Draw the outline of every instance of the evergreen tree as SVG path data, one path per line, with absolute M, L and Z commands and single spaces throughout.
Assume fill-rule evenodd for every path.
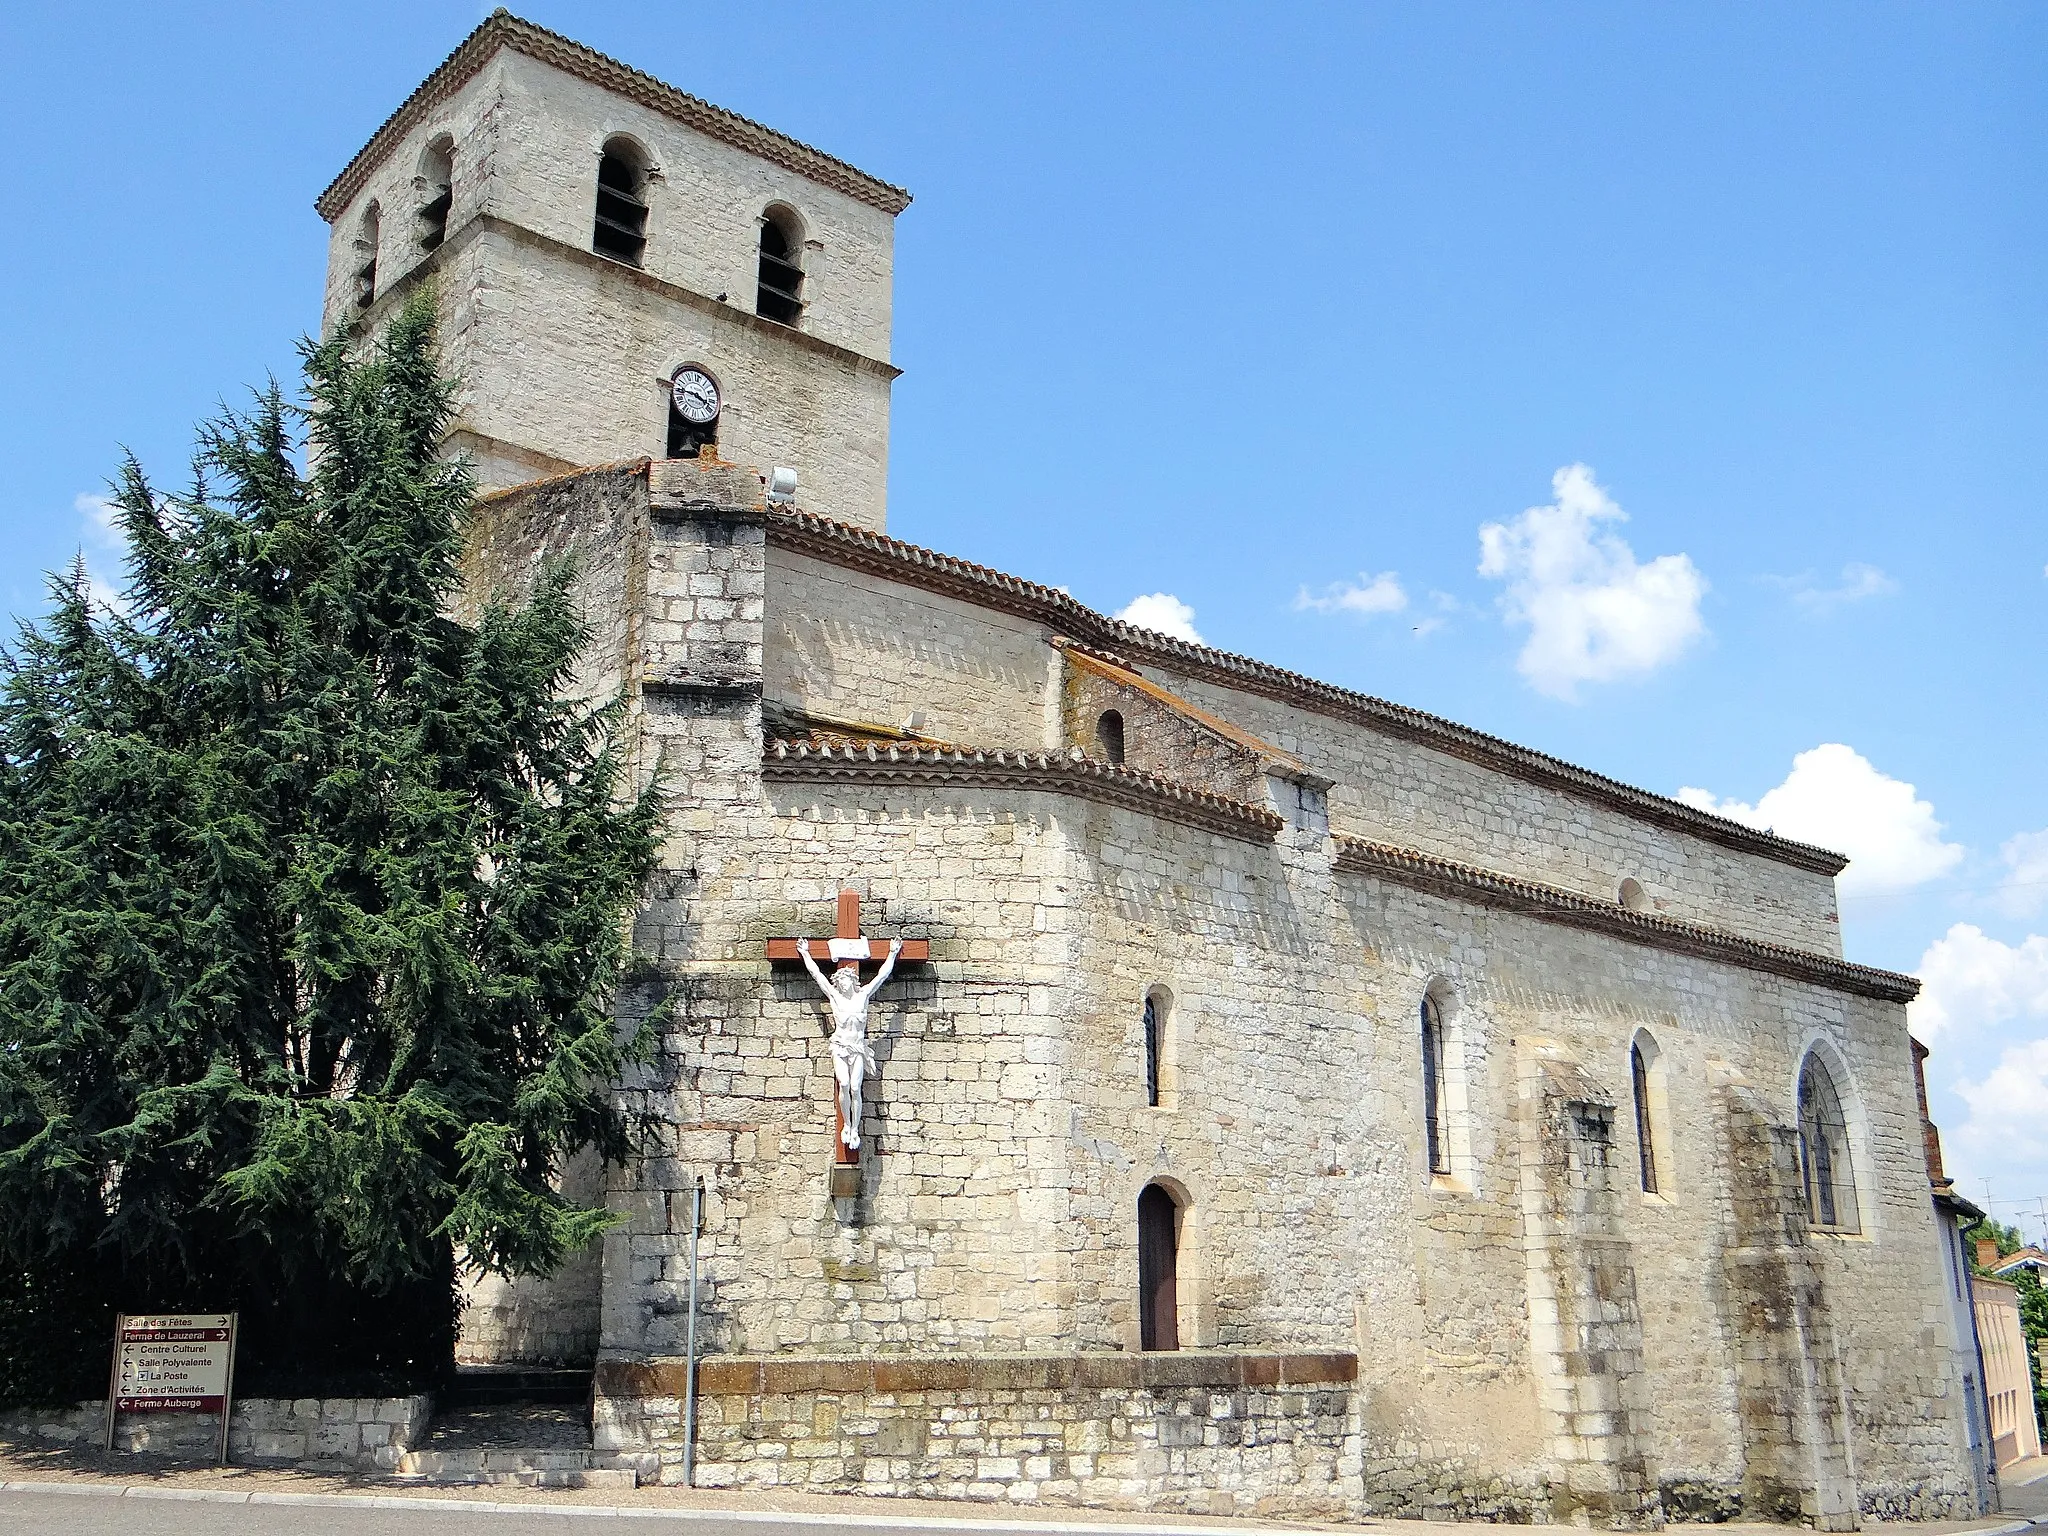
M 608 1216 L 563 1199 L 550 1179 L 578 1148 L 624 1158 L 631 1136 L 609 1087 L 641 1039 L 620 1040 L 611 1006 L 628 906 L 653 863 L 659 811 L 652 791 L 635 794 L 613 735 L 619 707 L 564 700 L 584 638 L 564 568 L 548 569 L 520 607 L 490 606 L 472 626 L 450 615 L 472 482 L 466 466 L 436 457 L 451 411 L 451 386 L 436 374 L 433 299 L 415 295 L 374 345 L 304 344 L 305 408 L 270 391 L 202 428 L 192 491 L 162 496 L 130 459 L 114 498 L 132 550 L 124 612 L 94 610 L 82 567 L 53 582 L 54 607 L 0 667 L 0 1284 L 48 1296 L 51 1275 L 104 1274 L 130 1307 L 239 1302 L 270 1318 L 280 1351 L 364 1313 L 363 1297 L 419 1295 L 445 1335 L 455 1249 L 502 1273 L 546 1272 L 605 1228 Z

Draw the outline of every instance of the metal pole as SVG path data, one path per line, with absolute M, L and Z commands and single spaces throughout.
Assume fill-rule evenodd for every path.
M 219 1465 L 226 1466 L 229 1460 L 230 1424 L 233 1400 L 234 1363 L 237 1340 L 239 1311 L 228 1313 L 227 1369 L 225 1378 L 219 1446 Z
M 686 1487 L 693 1486 L 697 1384 L 697 1322 L 699 1281 L 698 1258 L 698 1236 L 701 1226 L 703 1183 L 700 1175 L 693 1183 L 689 1259 L 688 1315 L 686 1337 L 686 1384 L 683 1433 L 683 1482 Z

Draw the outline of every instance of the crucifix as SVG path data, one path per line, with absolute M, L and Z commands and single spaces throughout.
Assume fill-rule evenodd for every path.
M 823 994 L 835 1020 L 831 1048 L 836 1089 L 831 1194 L 847 1197 L 858 1194 L 862 1087 L 866 1076 L 874 1070 L 874 1058 L 866 1037 L 868 1002 L 899 963 L 924 963 L 930 956 L 926 940 L 892 940 L 885 946 L 860 934 L 859 895 L 848 889 L 838 893 L 836 932 L 830 939 L 778 938 L 767 941 L 769 961 L 802 963 Z M 873 979 L 863 984 L 860 966 L 880 962 Z M 821 953 L 834 966 L 829 979 L 814 958 Z

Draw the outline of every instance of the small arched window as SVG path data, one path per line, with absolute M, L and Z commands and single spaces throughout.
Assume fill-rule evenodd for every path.
M 1659 1177 L 1656 1154 L 1656 1139 L 1651 1091 L 1651 1055 L 1656 1049 L 1643 1037 L 1639 1037 L 1631 1046 L 1630 1062 L 1639 1162 L 1640 1187 L 1646 1193 L 1659 1194 Z
M 355 265 L 352 272 L 355 306 L 366 310 L 374 301 L 377 291 L 378 246 L 380 237 L 381 212 L 378 203 L 373 201 L 364 213 L 355 242 Z
M 803 311 L 802 287 L 804 274 L 800 264 L 802 244 L 800 225 L 791 211 L 778 207 L 767 210 L 761 218 L 757 298 L 757 314 L 785 325 L 796 326 Z
M 1861 1231 L 1847 1123 L 1835 1078 L 1818 1051 L 1810 1052 L 1801 1068 L 1798 1086 L 1798 1117 L 1802 1173 L 1811 1222 L 1819 1229 L 1852 1233 Z
M 1167 1058 L 1169 1049 L 1168 1028 L 1168 1001 L 1161 988 L 1153 988 L 1144 998 L 1143 1017 L 1146 1100 L 1148 1107 L 1166 1107 L 1167 1079 L 1170 1068 Z
M 416 238 L 421 252 L 435 251 L 444 242 L 452 201 L 452 139 L 442 136 L 434 140 L 423 154 L 415 184 L 419 200 L 416 215 Z
M 1125 727 L 1122 715 L 1117 710 L 1106 710 L 1099 716 L 1096 726 L 1097 741 L 1104 759 L 1113 764 L 1125 763 Z
M 1425 1131 L 1428 1166 L 1431 1176 L 1448 1175 L 1451 1171 L 1448 1131 L 1448 1098 L 1445 1081 L 1445 1043 L 1442 1010 L 1435 996 L 1425 993 L 1421 1007 L 1421 1038 Z
M 592 246 L 595 252 L 638 267 L 645 249 L 648 212 L 646 189 L 648 162 L 645 154 L 630 140 L 621 137 L 606 141 L 599 161 Z
M 1647 911 L 1651 904 L 1643 886 L 1631 876 L 1620 881 L 1617 899 L 1620 905 L 1631 912 L 1640 912 Z

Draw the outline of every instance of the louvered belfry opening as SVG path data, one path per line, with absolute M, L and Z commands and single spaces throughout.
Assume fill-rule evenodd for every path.
M 378 204 L 373 202 L 365 212 L 356 242 L 357 264 L 352 272 L 355 305 L 359 308 L 368 309 L 375 300 L 377 289 L 377 272 L 381 217 Z
M 452 201 L 452 147 L 447 140 L 437 140 L 427 151 L 421 163 L 419 183 L 422 199 L 416 214 L 416 232 L 419 248 L 424 252 L 434 251 L 444 242 Z
M 761 229 L 757 307 L 757 314 L 782 324 L 794 326 L 801 316 L 803 307 L 801 292 L 804 275 L 797 261 L 797 240 L 782 220 L 771 214 L 763 218 Z
M 648 209 L 644 196 L 645 172 L 623 145 L 606 145 L 599 164 L 592 246 L 597 252 L 633 266 L 639 266 L 645 248 Z

